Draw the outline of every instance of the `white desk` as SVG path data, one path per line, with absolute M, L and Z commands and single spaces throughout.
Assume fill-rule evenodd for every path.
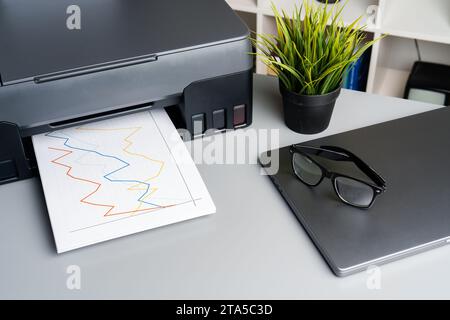
M 381 290 L 368 289 L 366 285 L 368 274 L 361 273 L 345 278 L 335 277 L 268 178 L 260 175 L 258 165 L 200 165 L 199 169 L 217 206 L 215 215 L 149 231 L 59 255 L 56 254 L 51 230 L 39 180 L 35 179 L 0 186 L 0 298 L 180 298 L 184 299 L 245 298 L 264 299 L 297 298 L 450 298 L 450 246 L 437 249 L 389 264 L 381 267 Z M 344 90 L 338 100 L 329 130 L 320 135 L 327 135 L 389 120 L 437 108 L 424 104 Z M 280 128 L 280 146 L 308 140 L 319 136 L 304 136 L 296 134 L 286 128 L 283 121 L 276 79 L 255 75 L 254 96 L 254 120 L 252 128 Z M 81 269 L 81 290 L 68 290 L 66 286 L 66 267 L 77 264 Z

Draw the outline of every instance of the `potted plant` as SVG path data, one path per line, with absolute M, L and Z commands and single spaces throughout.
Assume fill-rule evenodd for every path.
M 339 95 L 345 70 L 380 38 L 365 42 L 364 27 L 359 25 L 362 16 L 348 25 L 344 25 L 341 15 L 344 5 L 317 5 L 308 0 L 304 0 L 303 4 L 300 8 L 295 7 L 290 17 L 285 11 L 279 12 L 272 2 L 272 9 L 276 20 L 277 34 L 271 35 L 259 34 L 256 39 L 252 39 L 254 46 L 259 50 L 257 54 L 266 65 L 278 75 L 280 91 L 282 96 L 285 122 L 290 129 L 299 133 L 308 134 L 319 133 L 328 127 L 336 100 Z

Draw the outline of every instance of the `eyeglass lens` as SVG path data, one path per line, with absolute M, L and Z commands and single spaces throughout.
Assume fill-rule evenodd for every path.
M 341 198 L 347 202 L 355 206 L 362 207 L 368 207 L 372 203 L 374 196 L 374 192 L 373 188 L 363 183 L 353 179 L 345 177 L 336 177 L 335 182 L 336 189 Z
M 320 181 L 322 177 L 322 171 L 320 167 L 308 158 L 299 153 L 294 153 L 292 157 L 292 161 L 294 172 L 298 178 L 308 185 L 312 186 L 317 185 Z

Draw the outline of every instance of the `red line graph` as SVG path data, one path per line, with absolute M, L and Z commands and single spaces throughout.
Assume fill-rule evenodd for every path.
M 111 216 L 136 213 L 150 212 L 170 207 L 177 205 L 176 204 L 172 205 L 162 206 L 150 208 L 125 211 L 114 213 L 110 213 L 116 206 L 108 204 L 105 204 L 88 201 L 86 200 L 99 191 L 102 185 L 101 183 L 97 182 L 87 179 L 74 176 L 71 172 L 73 167 L 57 161 L 73 153 L 73 151 L 51 147 L 48 148 L 52 150 L 64 152 L 64 154 L 52 160 L 51 159 L 51 163 L 61 166 L 67 169 L 66 174 L 69 177 L 75 180 L 91 184 L 96 186 L 94 190 L 79 200 L 81 204 L 82 203 L 94 206 L 108 208 L 108 211 L 104 215 L 104 217 Z

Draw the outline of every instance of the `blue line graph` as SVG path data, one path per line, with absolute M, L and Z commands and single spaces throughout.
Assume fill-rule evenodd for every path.
M 143 200 L 150 191 L 150 184 L 144 181 L 134 180 L 129 180 L 115 179 L 110 176 L 117 172 L 126 168 L 130 166 L 130 163 L 126 162 L 127 161 L 121 159 L 116 156 L 104 154 L 95 150 L 86 149 L 73 146 L 68 143 L 71 138 L 63 137 L 54 134 L 54 132 L 45 134 L 45 136 L 58 139 L 64 140 L 64 146 L 76 150 L 92 153 L 99 155 L 99 156 L 117 160 L 124 164 L 123 166 L 105 175 L 102 177 L 111 182 L 122 183 L 137 183 L 142 184 L 146 186 L 145 192 L 139 197 L 138 201 L 152 206 L 161 207 L 160 205 L 154 203 L 148 202 Z

